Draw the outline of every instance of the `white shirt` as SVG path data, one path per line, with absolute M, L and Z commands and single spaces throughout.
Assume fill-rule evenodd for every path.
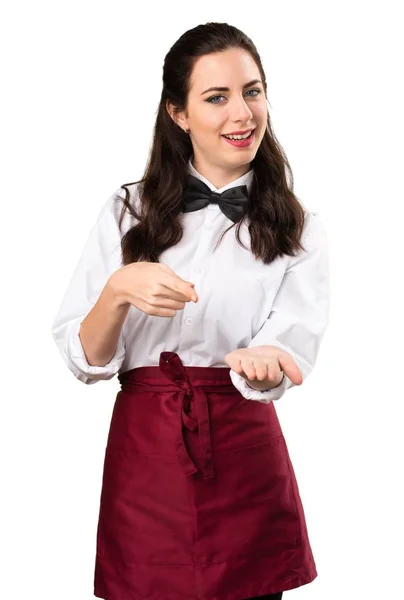
M 316 214 L 306 211 L 302 242 L 308 253 L 299 252 L 297 257 L 278 257 L 271 265 L 266 265 L 251 253 L 247 219 L 240 229 L 240 237 L 248 250 L 241 247 L 237 241 L 234 228 L 226 233 L 217 249 L 213 252 L 220 234 L 232 224 L 215 203 L 200 210 L 182 214 L 184 233 L 182 240 L 161 255 L 160 262 L 166 264 L 180 277 L 194 283 L 199 299 L 197 303 L 189 302 L 172 318 L 151 316 L 131 305 L 123 327 L 115 354 L 106 366 L 89 366 L 79 336 L 80 324 L 94 305 L 111 274 L 122 266 L 120 242 L 122 235 L 136 222 L 126 213 L 121 234 L 118 225 L 121 203 L 116 201 L 118 196 L 123 197 L 124 191 L 120 188 L 103 206 L 82 253 L 52 326 L 52 334 L 65 362 L 76 378 L 88 385 L 140 366 L 158 366 L 161 351 L 177 352 L 185 366 L 228 367 L 224 360 L 226 354 L 237 349 L 270 344 L 284 349 L 293 356 L 305 379 L 313 368 L 329 318 L 329 265 L 326 232 Z M 263 392 L 252 389 L 242 377 L 231 369 L 230 376 L 233 384 L 245 398 L 267 402 L 279 399 L 287 389 L 294 386 L 286 374 L 278 387 Z M 189 171 L 208 185 L 210 189 L 220 192 L 232 187 L 245 184 L 251 189 L 253 170 L 219 189 L 196 171 L 190 160 Z M 138 203 L 137 184 L 131 184 L 131 202 Z

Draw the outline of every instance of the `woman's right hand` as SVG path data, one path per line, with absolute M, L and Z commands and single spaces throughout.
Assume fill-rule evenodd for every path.
M 123 266 L 112 274 L 108 282 L 118 305 L 125 305 L 130 304 L 150 315 L 165 317 L 174 317 L 177 311 L 183 309 L 186 302 L 192 301 L 197 302 L 198 297 L 194 289 L 194 284 L 181 278 L 165 264 L 148 262 L 137 262 Z

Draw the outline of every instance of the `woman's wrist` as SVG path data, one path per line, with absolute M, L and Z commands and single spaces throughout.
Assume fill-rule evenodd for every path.
M 127 307 L 130 303 L 123 298 L 121 288 L 119 284 L 120 275 L 119 273 L 120 269 L 119 269 L 113 273 L 108 280 L 105 289 L 106 294 L 108 294 L 112 305 L 116 308 Z

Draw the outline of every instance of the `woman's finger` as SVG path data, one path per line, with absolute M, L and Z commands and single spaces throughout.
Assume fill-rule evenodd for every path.
M 232 370 L 238 374 L 242 374 L 243 373 L 243 369 L 241 365 L 241 360 L 238 358 L 233 355 L 235 354 L 229 354 L 229 355 L 225 357 L 225 361 Z
M 251 380 L 255 379 L 256 375 L 253 359 L 247 356 L 241 360 L 241 363 L 242 369 L 246 376 Z
M 282 354 L 278 356 L 279 363 L 283 371 L 295 385 L 301 385 L 303 382 L 303 378 L 302 374 L 300 370 L 297 366 L 293 358 L 288 354 Z
M 272 381 L 275 381 L 279 379 L 279 376 L 282 371 L 278 358 L 278 356 L 275 356 L 267 361 L 268 378 Z
M 273 370 L 272 366 L 273 360 L 267 361 L 263 360 L 256 357 L 253 360 L 256 374 L 256 378 L 260 381 L 271 378 L 269 374 L 271 370 Z

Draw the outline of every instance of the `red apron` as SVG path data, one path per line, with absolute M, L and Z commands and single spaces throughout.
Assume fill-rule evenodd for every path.
M 314 580 L 317 574 L 308 536 L 303 508 L 294 472 L 273 402 L 266 404 L 245 399 L 232 384 L 228 368 L 185 367 L 175 352 L 161 352 L 159 367 L 139 367 L 118 375 L 121 386 L 114 405 L 105 454 L 97 535 L 94 583 L 94 596 L 108 600 L 239 600 L 296 588 Z

